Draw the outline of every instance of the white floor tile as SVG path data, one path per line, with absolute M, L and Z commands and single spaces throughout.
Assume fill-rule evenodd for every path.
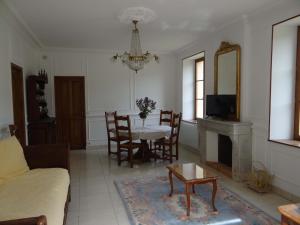
M 115 156 L 108 157 L 106 148 L 103 147 L 98 150 L 76 151 L 71 151 L 71 201 L 68 214 L 67 225 L 129 225 L 128 216 L 114 183 L 116 179 L 123 179 L 134 177 L 141 177 L 167 174 L 166 166 L 168 162 L 159 161 L 155 163 L 148 163 L 137 165 L 133 168 L 129 168 L 126 162 L 119 167 Z M 260 195 L 246 188 L 242 183 L 238 183 L 225 177 L 212 169 L 212 172 L 216 173 L 220 176 L 223 183 L 230 189 L 240 195 L 247 200 L 275 217 L 279 218 L 279 214 L 276 206 L 288 203 L 288 201 L 274 194 Z M 199 163 L 199 156 L 182 148 L 180 150 L 180 158 L 179 162 L 194 162 Z

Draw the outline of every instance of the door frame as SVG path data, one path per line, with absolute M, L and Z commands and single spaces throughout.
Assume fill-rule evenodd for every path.
M 14 89 L 13 74 L 13 70 L 18 70 L 16 71 L 20 72 L 22 80 L 22 93 L 23 111 L 23 115 L 21 115 L 22 119 L 21 117 L 22 122 L 23 120 L 22 127 L 24 127 L 20 129 L 20 127 L 16 126 L 17 128 L 16 133 L 20 135 L 21 136 L 21 140 L 19 140 L 21 144 L 21 145 L 25 146 L 26 144 L 26 128 L 25 109 L 25 98 L 24 87 L 24 83 L 23 68 L 17 64 L 11 63 L 11 83 L 12 99 L 13 113 L 14 125 L 16 125 L 15 123 L 16 119 L 14 103 L 15 99 L 14 98 Z

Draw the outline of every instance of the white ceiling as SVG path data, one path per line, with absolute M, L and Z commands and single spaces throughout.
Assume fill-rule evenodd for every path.
M 8 0 L 9 4 L 26 23 L 44 46 L 51 47 L 80 48 L 89 48 L 107 50 L 127 50 L 129 46 L 131 31 L 129 25 L 121 23 L 118 18 L 123 10 L 129 7 L 140 6 L 152 9 L 157 15 L 156 20 L 150 23 L 140 25 L 141 41 L 143 50 L 172 51 L 178 49 L 198 39 L 202 32 L 209 32 L 241 16 L 278 0 Z

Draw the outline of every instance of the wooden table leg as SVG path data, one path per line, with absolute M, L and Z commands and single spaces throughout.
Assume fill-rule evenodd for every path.
M 194 195 L 195 193 L 195 184 L 192 184 L 192 191 Z
M 190 204 L 191 206 L 190 199 L 190 184 L 186 183 L 185 186 L 186 195 L 187 203 L 186 201 L 187 207 L 187 216 L 190 216 Z
M 212 206 L 214 211 L 216 212 L 217 210 L 215 206 L 215 198 L 217 190 L 217 182 L 215 178 L 212 182 L 213 184 L 212 199 Z
M 154 158 L 154 156 L 149 147 L 147 140 L 145 140 L 141 139 L 140 142 L 141 140 L 141 145 L 137 152 L 134 155 L 134 159 L 141 160 L 143 162 L 151 162 L 151 158 Z
M 169 196 L 171 197 L 173 193 L 173 185 L 172 172 L 173 171 L 169 170 L 169 178 L 170 186 L 171 190 L 170 188 L 170 192 Z
M 287 218 L 283 215 L 281 215 L 281 225 L 290 225 L 290 223 L 288 222 L 290 222 L 288 218 Z

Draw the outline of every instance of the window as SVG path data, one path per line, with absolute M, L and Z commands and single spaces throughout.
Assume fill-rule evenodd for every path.
M 201 52 L 186 58 L 182 59 L 182 108 L 183 120 L 186 121 L 192 122 L 194 123 L 197 118 L 203 118 L 204 114 L 204 76 L 205 78 L 204 71 L 204 66 L 205 52 Z
M 272 55 L 271 74 L 271 84 L 270 107 L 269 138 L 269 140 L 277 143 L 281 143 L 300 147 L 299 143 L 300 139 L 300 72 L 299 68 L 300 64 L 300 40 L 300 30 L 298 26 L 300 25 L 300 17 L 296 17 L 273 25 Z
M 197 59 L 195 61 L 195 110 L 194 117 L 195 119 L 199 118 L 203 118 L 204 114 L 204 56 L 203 58 Z

